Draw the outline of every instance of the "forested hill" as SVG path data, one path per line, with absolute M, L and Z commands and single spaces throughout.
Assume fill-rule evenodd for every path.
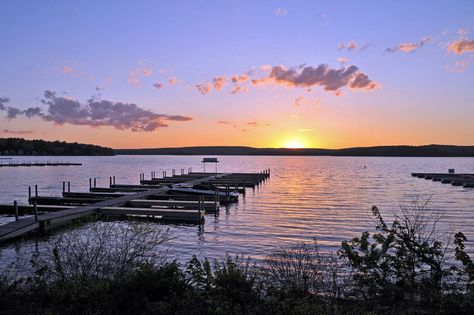
M 410 146 L 403 145 L 399 146 L 387 146 L 359 147 L 339 149 L 320 149 L 316 148 L 310 149 L 263 148 L 256 148 L 240 146 L 212 146 L 190 147 L 166 148 L 132 149 L 116 149 L 115 153 L 121 155 L 287 155 L 310 156 L 378 156 L 427 157 L 474 157 L 474 146 L 433 145 L 415 146 Z
M 114 150 L 110 148 L 95 145 L 75 143 L 70 143 L 59 141 L 29 140 L 27 140 L 20 138 L 0 138 L 0 155 L 33 155 L 72 156 L 76 155 L 89 156 L 110 155 L 114 155 Z

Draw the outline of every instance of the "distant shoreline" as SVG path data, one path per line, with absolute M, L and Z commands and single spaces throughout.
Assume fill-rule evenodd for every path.
M 274 148 L 258 148 L 238 146 L 213 146 L 191 147 L 165 148 L 129 149 L 115 149 L 114 154 L 119 155 L 218 155 L 264 156 L 365 156 L 370 157 L 374 156 L 387 157 L 474 157 L 474 146 L 433 145 L 413 146 L 399 145 L 401 146 L 386 146 L 360 147 L 337 149 L 306 148 L 302 149 Z

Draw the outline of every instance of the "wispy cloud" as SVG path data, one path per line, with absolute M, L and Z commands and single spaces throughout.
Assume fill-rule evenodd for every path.
M 370 44 L 366 43 L 362 45 L 353 40 L 352 41 L 344 42 L 340 42 L 338 45 L 338 49 L 343 51 L 352 52 L 359 50 L 364 50 L 368 48 Z
M 188 121 L 193 119 L 188 116 L 158 114 L 140 107 L 133 103 L 114 102 L 106 100 L 102 100 L 92 97 L 84 103 L 78 101 L 67 97 L 58 96 L 55 92 L 46 90 L 41 102 L 48 107 L 44 113 L 39 107 L 33 107 L 26 110 L 21 110 L 15 107 L 5 106 L 5 101 L 10 101 L 6 98 L 1 98 L 0 106 L 0 110 L 7 111 L 7 119 L 13 119 L 19 116 L 24 116 L 29 118 L 38 117 L 46 121 L 59 125 L 69 124 L 74 125 L 81 125 L 94 127 L 107 126 L 122 130 L 139 131 L 153 131 L 161 127 L 167 127 L 169 121 Z
M 274 11 L 274 15 L 278 17 L 280 17 L 288 15 L 288 11 L 286 9 L 282 8 L 278 8 Z
M 409 42 L 401 43 L 393 47 L 385 49 L 388 53 L 389 52 L 393 53 L 398 51 L 406 53 L 409 53 L 414 51 L 422 47 L 431 40 L 430 39 L 429 37 L 425 37 L 420 40 L 421 41 L 409 43 L 411 42 Z
M 74 69 L 72 67 L 68 66 L 66 66 L 66 65 L 62 67 L 62 72 L 65 73 L 73 73 Z
M 195 86 L 200 93 L 204 95 L 210 93 L 212 90 L 212 84 L 208 83 L 204 83 L 202 84 L 196 84 Z
M 21 135 L 32 134 L 35 132 L 31 130 L 18 130 L 2 129 L 1 132 L 3 133 L 17 135 Z
M 340 58 L 336 58 L 336 62 L 337 61 L 339 62 L 343 65 L 349 62 L 349 58 L 343 57 L 338 57 Z
M 128 80 L 129 84 L 133 85 L 137 85 L 140 84 L 142 78 L 149 77 L 152 75 L 153 71 L 150 69 L 146 67 L 140 67 L 129 72 L 128 76 Z
M 168 80 L 168 84 L 173 85 L 178 83 L 178 81 L 176 77 L 170 77 Z
M 463 72 L 468 68 L 470 64 L 470 60 L 456 60 L 454 64 L 445 66 L 446 70 L 450 71 L 451 72 Z

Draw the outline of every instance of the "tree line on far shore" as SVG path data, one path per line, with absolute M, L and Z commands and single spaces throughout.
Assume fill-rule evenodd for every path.
M 95 156 L 114 155 L 114 150 L 110 148 L 96 145 L 84 144 L 75 142 L 73 143 L 69 143 L 62 141 L 27 140 L 20 138 L 0 138 L 0 156 L 23 156 L 21 155 L 35 156 Z

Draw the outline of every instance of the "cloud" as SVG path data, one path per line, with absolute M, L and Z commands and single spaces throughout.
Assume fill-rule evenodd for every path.
M 157 83 L 153 84 L 154 87 L 158 89 L 160 89 L 164 86 L 163 85 L 162 83 Z
M 422 47 L 431 40 L 430 39 L 429 37 L 423 37 L 419 42 L 411 43 L 402 43 L 398 45 L 391 48 L 387 48 L 386 51 L 389 52 L 393 53 L 398 51 L 406 53 L 412 52 Z
M 75 70 L 71 67 L 69 66 L 63 66 L 62 68 L 62 72 L 65 73 L 71 73 Z
M 254 121 L 249 121 L 251 122 L 246 122 L 246 125 L 250 127 L 265 127 L 270 126 L 270 124 L 266 122 Z
M 337 95 L 343 95 L 342 88 L 347 87 L 353 90 L 363 90 L 368 91 L 380 87 L 380 84 L 370 79 L 367 74 L 363 73 L 354 65 L 347 67 L 343 66 L 338 69 L 331 69 L 327 64 L 322 64 L 316 67 L 308 66 L 304 64 L 287 69 L 284 65 L 274 66 L 269 66 L 269 71 L 251 71 L 245 74 L 239 75 L 234 75 L 229 78 L 222 76 L 214 78 L 211 83 L 207 82 L 194 85 L 202 95 L 209 94 L 214 89 L 217 91 L 223 89 L 226 82 L 231 81 L 231 87 L 230 94 L 236 94 L 242 92 L 247 92 L 249 87 L 267 85 L 277 85 L 289 87 L 300 87 L 304 88 L 308 91 L 315 86 L 320 86 L 326 91 L 330 91 Z M 349 59 L 340 59 L 341 63 Z
M 9 98 L 5 97 L 0 97 L 0 111 L 1 111 L 5 110 L 6 106 L 5 104 L 9 102 Z
M 338 45 L 338 49 L 340 50 L 344 50 L 350 52 L 352 52 L 358 50 L 364 50 L 368 48 L 370 44 L 366 43 L 362 45 L 361 45 L 355 41 L 350 41 L 346 42 L 340 42 Z
M 76 100 L 67 97 L 57 96 L 55 92 L 46 90 L 43 98 L 41 102 L 48 107 L 44 114 L 39 107 L 33 107 L 22 111 L 14 107 L 4 106 L 3 102 L 1 103 L 3 110 L 7 110 L 7 119 L 13 119 L 19 116 L 24 116 L 29 118 L 38 117 L 46 121 L 61 125 L 65 124 L 91 126 L 93 127 L 108 126 L 121 130 L 128 130 L 136 132 L 140 131 L 153 131 L 161 127 L 167 127 L 169 121 L 188 121 L 193 119 L 187 116 L 158 114 L 140 107 L 133 103 L 114 102 L 106 100 L 101 100 L 96 97 L 92 97 L 83 104 Z
M 353 65 L 348 67 L 342 67 L 339 69 L 331 69 L 327 64 L 322 64 L 316 67 L 306 66 L 301 70 L 297 70 L 294 68 L 287 68 L 281 65 L 273 67 L 268 76 L 261 79 L 252 80 L 252 84 L 256 85 L 265 84 L 275 84 L 290 87 L 304 87 L 321 86 L 325 91 L 340 92 L 340 89 L 347 86 L 354 90 L 373 90 L 380 86 L 377 82 L 370 80 L 367 75 L 359 71 L 359 68 Z
M 453 53 L 457 55 L 460 55 L 464 53 L 470 52 L 474 52 L 474 40 L 470 40 L 461 38 L 461 39 L 455 41 L 450 43 L 448 47 L 448 52 Z
M 303 105 L 309 106 L 313 105 L 315 106 L 319 106 L 320 104 L 320 100 L 318 99 L 313 99 L 307 98 L 303 96 L 301 96 L 294 99 L 293 104 L 295 107 L 299 107 Z
M 22 135 L 31 134 L 35 132 L 31 130 L 16 130 L 5 129 L 1 130 L 2 133 L 18 135 Z
M 230 125 L 234 124 L 234 122 L 223 120 L 218 121 L 217 123 L 226 125 Z
M 168 83 L 171 85 L 175 85 L 174 84 L 178 83 L 178 81 L 176 77 L 171 77 L 168 79 Z
M 202 84 L 196 84 L 195 86 L 201 94 L 205 95 L 206 94 L 210 93 L 212 90 L 213 85 L 209 83 L 206 83 Z
M 220 90 L 225 86 L 227 79 L 225 77 L 221 76 L 213 79 L 213 85 L 216 90 Z
M 304 96 L 299 96 L 301 97 L 297 97 L 293 102 L 293 105 L 297 107 L 299 107 L 302 103 L 304 100 Z
M 336 61 L 340 62 L 341 64 L 345 64 L 349 62 L 349 58 L 343 57 L 338 57 L 340 58 L 336 58 Z
M 0 97 L 0 111 L 6 111 L 7 113 L 7 119 L 14 119 L 18 117 L 19 116 L 25 116 L 29 118 L 31 118 L 35 116 L 40 116 L 41 114 L 41 110 L 39 107 L 35 107 L 29 108 L 25 110 L 21 110 L 15 107 L 5 105 L 10 102 L 9 98 L 5 97 Z
M 151 76 L 153 72 L 152 70 L 146 67 L 142 67 L 133 70 L 129 72 L 128 76 L 128 80 L 129 84 L 133 85 L 137 85 L 140 83 L 141 79 L 142 78 Z
M 284 16 L 285 16 L 289 13 L 288 12 L 286 9 L 282 8 L 277 8 L 274 12 L 275 16 L 279 17 Z
M 232 94 L 243 93 L 248 91 L 249 90 L 245 87 L 238 86 L 234 86 L 231 92 L 230 93 Z
M 469 67 L 470 63 L 470 61 L 468 60 L 458 60 L 452 65 L 447 65 L 445 66 L 446 70 L 450 71 L 451 72 L 463 72 Z
M 237 83 L 241 83 L 245 82 L 249 80 L 249 76 L 245 74 L 241 75 L 233 75 L 231 78 L 232 83 L 236 84 Z M 271 68 L 271 65 L 270 68 L 268 70 L 272 69 Z

